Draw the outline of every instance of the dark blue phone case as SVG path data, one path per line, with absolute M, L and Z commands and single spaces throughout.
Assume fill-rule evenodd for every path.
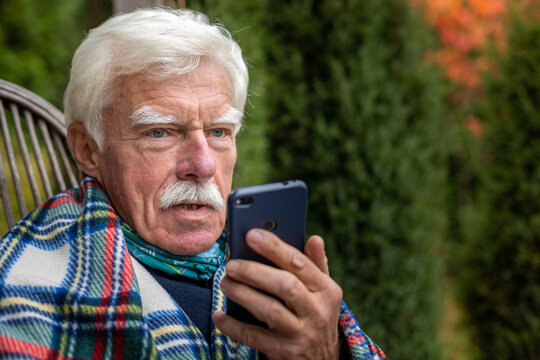
M 283 182 L 260 185 L 238 189 L 232 192 L 228 198 L 227 227 L 227 238 L 230 259 L 243 259 L 255 261 L 274 266 L 270 261 L 251 250 L 245 242 L 246 233 L 253 228 L 263 228 L 271 231 L 283 240 L 303 252 L 306 233 L 307 199 L 307 186 L 302 180 L 292 180 Z M 227 299 L 227 313 L 240 321 L 265 326 L 241 306 L 232 301 Z

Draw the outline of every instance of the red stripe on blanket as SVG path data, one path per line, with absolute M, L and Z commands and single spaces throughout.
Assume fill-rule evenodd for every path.
M 69 204 L 73 204 L 77 205 L 82 206 L 82 204 L 78 203 L 70 196 L 63 196 L 61 197 L 55 198 L 54 200 L 50 200 L 43 203 L 39 206 L 39 208 L 46 209 L 52 209 L 62 205 Z
M 129 303 L 130 299 L 130 292 L 132 288 L 133 284 L 133 280 L 134 272 L 133 267 L 129 253 L 126 244 L 122 242 L 123 250 L 122 249 L 123 258 L 122 264 L 123 264 L 121 277 L 122 279 L 121 284 L 120 297 L 118 303 L 120 306 L 120 308 L 126 308 L 126 311 L 121 312 L 119 315 L 118 320 L 125 324 L 127 320 L 128 308 Z M 125 354 L 117 354 L 122 357 Z M 121 244 L 118 241 L 117 244 Z
M 114 304 L 112 304 L 112 294 L 115 278 L 121 274 L 116 273 L 114 268 L 116 248 L 119 242 L 115 239 L 119 228 L 118 221 L 114 212 L 110 208 L 107 215 L 107 224 L 105 233 L 104 278 L 103 291 L 99 308 L 96 314 L 96 324 L 105 326 L 108 321 L 116 325 L 108 327 L 114 332 L 113 340 L 113 358 L 122 358 L 125 340 L 123 332 L 116 332 L 116 327 L 123 328 L 125 324 L 126 315 L 115 311 L 109 320 L 107 318 L 107 308 L 112 305 L 118 311 L 124 297 L 119 293 Z M 97 360 L 104 357 L 105 345 L 108 336 L 106 332 L 101 332 L 95 339 L 93 358 Z M 120 261 L 116 260 L 117 264 L 125 264 L 125 258 Z M 124 279 L 117 279 L 116 282 L 122 284 Z
M 369 348 L 372 353 L 375 354 L 379 355 L 381 358 L 381 360 L 383 360 L 387 359 L 387 358 L 383 351 L 379 348 L 373 345 L 369 345 Z
M 42 359 L 50 359 L 75 360 L 74 358 L 63 356 L 59 354 L 54 350 L 45 346 L 44 346 L 5 336 L 0 336 L 0 349 L 2 349 L 2 353 L 6 355 L 8 354 L 16 356 L 22 356 L 35 358 Z
M 364 336 L 359 332 L 358 331 L 354 331 L 353 335 L 346 333 L 346 335 L 348 344 L 351 346 L 364 343 L 366 340 Z M 339 320 L 341 328 L 346 329 L 353 329 L 357 326 L 356 321 L 352 316 L 347 317 L 349 318 L 340 318 L 340 320 Z

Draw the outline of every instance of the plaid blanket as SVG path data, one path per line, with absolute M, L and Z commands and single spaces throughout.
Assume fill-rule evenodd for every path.
M 208 345 L 200 332 L 178 305 L 142 266 L 129 255 L 118 219 L 106 196 L 95 179 L 84 176 L 79 188 L 65 191 L 55 196 L 27 215 L 0 242 L 0 358 L 123 359 L 253 359 L 263 358 L 258 352 L 225 336 L 216 328 L 212 327 L 212 343 Z M 381 359 L 385 356 L 363 333 L 343 303 L 340 324 L 347 338 L 354 359 Z M 225 272 L 222 265 L 214 277 L 212 306 L 214 311 L 224 310 L 224 296 L 218 285 Z

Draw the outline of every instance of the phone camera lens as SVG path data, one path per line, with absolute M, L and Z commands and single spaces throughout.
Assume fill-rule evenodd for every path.
M 266 230 L 271 231 L 275 229 L 277 224 L 276 225 L 276 221 L 273 219 L 268 219 L 263 222 L 262 228 Z
M 235 203 L 238 205 L 244 205 L 251 204 L 253 202 L 253 198 L 251 197 L 244 197 L 236 199 Z

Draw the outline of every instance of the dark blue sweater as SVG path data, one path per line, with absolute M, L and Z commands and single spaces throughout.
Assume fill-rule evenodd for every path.
M 212 280 L 204 281 L 194 280 L 167 274 L 163 272 L 152 268 L 143 264 L 148 271 L 179 305 L 182 309 L 195 324 L 204 336 L 209 345 L 211 342 L 211 322 Z

